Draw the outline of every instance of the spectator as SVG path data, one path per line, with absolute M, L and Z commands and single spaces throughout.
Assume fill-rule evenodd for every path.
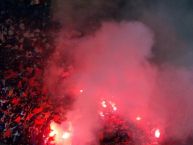
M 49 6 L 49 0 L 1 0 L 0 5 L 1 9 L 0 14 L 0 82 L 0 142 L 4 143 L 17 145 L 18 144 L 41 144 L 42 142 L 44 130 L 48 130 L 46 127 L 52 118 L 59 118 L 59 117 L 53 108 L 48 96 L 44 90 L 42 90 L 42 83 L 43 67 L 45 58 L 52 47 L 51 43 L 52 37 L 51 39 L 48 29 L 50 24 L 48 12 Z

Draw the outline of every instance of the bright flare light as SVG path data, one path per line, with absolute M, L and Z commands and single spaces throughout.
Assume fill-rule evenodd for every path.
M 156 138 L 160 138 L 161 133 L 159 129 L 156 129 L 154 134 Z
M 53 130 L 52 130 L 49 135 L 51 137 L 55 136 L 56 134 L 57 133 Z
M 67 123 L 65 128 L 65 125 L 54 123 L 56 122 L 51 122 L 50 126 L 51 132 L 49 133 L 49 137 L 53 137 L 54 139 L 52 143 L 56 144 L 57 145 L 71 145 L 72 133 L 72 127 L 71 123 Z
M 101 103 L 103 108 L 106 108 L 107 107 L 106 102 L 107 101 L 102 101 Z
M 50 125 L 51 131 L 49 134 L 50 137 L 53 137 L 58 134 L 56 124 L 55 123 L 51 123 Z
M 116 111 L 117 111 L 117 107 L 115 106 L 113 106 L 113 110 Z
M 110 114 L 117 111 L 118 109 L 115 103 L 111 101 L 106 100 L 102 100 L 100 103 L 99 115 L 102 117 L 105 117 L 105 115 L 110 113 Z
M 85 91 L 82 89 L 81 88 L 80 93 L 83 93 Z
M 137 116 L 136 119 L 138 121 L 140 121 L 142 118 L 139 116 Z
M 71 137 L 71 133 L 69 132 L 64 132 L 62 136 L 63 139 L 67 139 Z
M 102 117 L 104 117 L 104 113 L 102 112 L 101 112 L 98 114 Z
M 113 109 L 113 111 L 117 111 L 117 109 L 116 104 L 110 101 L 109 102 Z

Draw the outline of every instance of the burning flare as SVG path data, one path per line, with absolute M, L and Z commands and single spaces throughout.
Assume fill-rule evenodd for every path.
M 161 133 L 159 129 L 156 129 L 154 134 L 156 138 L 160 138 Z
M 52 143 L 59 145 L 71 145 L 72 143 L 71 144 L 72 140 L 71 142 L 72 138 L 72 127 L 71 123 L 67 123 L 67 125 L 65 126 L 58 124 L 54 122 L 51 122 L 50 126 L 51 132 L 49 133 L 49 137 L 53 137 L 53 139 Z M 66 128 L 65 130 L 63 129 Z

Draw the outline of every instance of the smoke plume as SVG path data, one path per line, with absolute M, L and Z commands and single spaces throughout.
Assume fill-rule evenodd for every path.
M 46 85 L 52 93 L 52 95 L 56 100 L 61 97 L 66 96 L 72 96 L 75 101 L 71 110 L 67 113 L 67 117 L 74 125 L 74 144 L 84 145 L 96 140 L 96 133 L 100 126 L 100 120 L 98 114 L 98 105 L 102 99 L 110 99 L 117 103 L 118 113 L 127 119 L 131 120 L 139 115 L 152 124 L 157 124 L 164 130 L 165 138 L 185 138 L 192 134 L 193 111 L 192 107 L 193 103 L 192 93 L 193 89 L 192 79 L 192 44 L 191 40 L 193 33 L 191 28 L 192 20 L 189 19 L 192 15 L 192 8 L 189 0 L 181 1 L 180 0 L 162 1 L 155 1 L 149 0 L 145 2 L 141 0 L 134 1 L 134 0 L 97 1 L 93 0 L 81 1 L 77 0 L 73 1 L 69 1 L 55 0 L 52 9 L 54 19 L 60 21 L 63 27 L 56 40 L 57 46 L 55 51 L 51 58 L 45 74 Z

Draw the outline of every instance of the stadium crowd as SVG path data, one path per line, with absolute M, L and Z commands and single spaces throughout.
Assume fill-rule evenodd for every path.
M 58 121 L 60 120 L 59 112 L 55 111 L 50 100 L 46 89 L 42 87 L 43 79 L 42 81 L 44 70 L 45 60 L 53 48 L 51 34 L 54 26 L 50 20 L 49 16 L 50 0 L 1 0 L 0 3 L 0 143 L 15 145 L 19 144 L 24 145 L 30 144 L 37 145 L 44 144 L 43 142 L 47 132 L 49 132 L 47 127 L 51 120 Z

